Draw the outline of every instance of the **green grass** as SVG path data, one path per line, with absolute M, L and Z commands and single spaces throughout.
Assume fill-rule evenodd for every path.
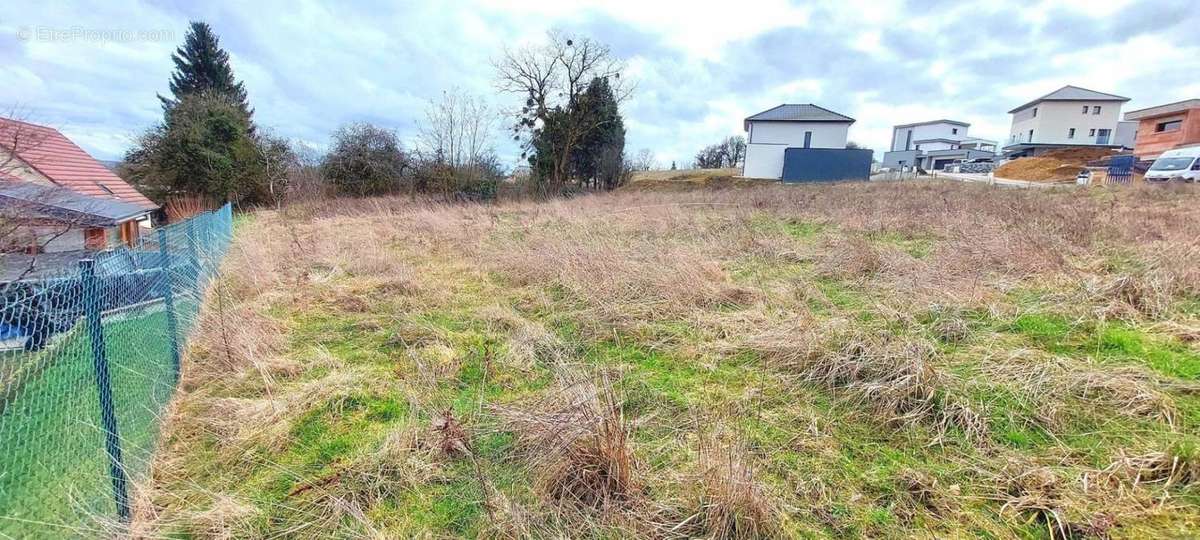
M 1189 380 L 1200 379 L 1200 355 L 1176 338 L 1153 333 L 1144 329 L 1121 322 L 1098 323 L 1092 320 L 1072 321 L 1062 316 L 1044 313 L 1028 313 L 1019 316 L 1001 330 L 1022 336 L 1032 345 L 1052 353 L 1069 356 L 1089 356 L 1105 362 L 1143 365 L 1162 375 Z
M 969 286 L 958 282 L 971 268 L 946 262 L 963 240 L 945 231 L 886 214 L 846 215 L 839 206 L 827 219 L 805 201 L 792 214 L 754 209 L 691 219 L 686 210 L 672 209 L 670 233 L 657 221 L 641 228 L 632 216 L 613 217 L 594 208 L 570 218 L 567 201 L 549 211 L 487 207 L 479 215 L 455 207 L 436 220 L 398 213 L 343 229 L 335 220 L 295 224 L 314 239 L 333 229 L 388 238 L 386 251 L 413 269 L 413 290 L 376 291 L 353 269 L 353 245 L 327 245 L 275 269 L 296 290 L 239 301 L 264 304 L 286 334 L 288 373 L 275 378 L 268 396 L 255 373 L 241 374 L 256 384 L 206 386 L 185 398 L 197 414 L 181 418 L 180 435 L 167 444 L 174 473 L 158 485 L 166 534 L 203 536 L 222 495 L 253 505 L 253 523 L 223 531 L 240 538 L 306 526 L 329 513 L 332 495 L 354 501 L 383 537 L 504 537 L 508 506 L 488 507 L 488 496 L 502 495 L 552 536 L 599 538 L 639 536 L 619 521 L 648 518 L 676 524 L 701 511 L 700 448 L 705 436 L 728 437 L 781 517 L 779 536 L 806 538 L 895 537 L 1049 538 L 1037 511 L 1015 507 L 1015 474 L 1046 468 L 1062 482 L 1044 496 L 1075 527 L 1109 511 L 1121 517 L 1113 536 L 1162 537 L 1200 523 L 1196 487 L 1111 480 L 1096 475 L 1122 456 L 1146 456 L 1169 448 L 1194 457 L 1190 439 L 1200 428 L 1200 400 L 1189 385 L 1200 373 L 1197 349 L 1148 320 L 1112 321 L 1098 315 L 1105 301 L 1079 294 L 1084 285 L 1062 274 L 984 272 Z M 529 448 L 512 411 L 565 403 L 559 386 L 580 375 L 611 384 L 629 431 L 642 501 L 601 516 L 571 508 L 540 484 L 553 448 Z M 705 286 L 754 291 L 746 301 L 705 304 L 632 317 L 645 307 L 578 293 L 588 280 L 532 267 L 539 264 L 586 268 L 586 254 L 566 262 L 523 253 L 594 241 L 600 254 L 619 233 L 621 242 L 647 249 L 689 248 L 726 272 Z M 220 420 L 204 405 L 272 399 L 294 405 L 273 423 L 279 434 L 230 449 L 222 438 L 194 435 Z M 1145 385 L 1178 412 L 1174 425 L 1095 396 L 1082 397 L 1063 385 L 1076 381 L 1056 366 L 1088 370 L 1086 375 Z M 397 480 L 377 498 L 338 473 L 352 470 L 398 433 L 415 438 L 413 462 L 394 461 L 417 481 Z M 855 251 L 867 240 L 890 263 L 864 274 L 837 270 L 847 235 Z M 465 427 L 472 456 L 441 452 L 436 425 L 446 411 Z M 1124 272 L 1141 262 L 1115 249 L 1069 266 L 1082 272 Z M 297 536 L 367 536 L 364 525 L 344 516 L 297 532 Z M 340 387 L 329 396 L 313 386 L 344 371 L 362 374 L 361 389 Z M 912 284 L 942 270 L 952 293 L 938 297 Z M 289 273 L 293 264 L 347 269 L 320 280 Z M 952 417 L 959 404 L 980 415 L 987 429 L 972 430 L 971 417 Z M 467 234 L 427 230 L 458 219 Z M 633 261 L 620 272 L 663 272 Z M 821 377 L 828 362 L 846 368 L 836 377 Z M 1197 309 L 1180 299 L 1170 317 Z M 1043 373 L 1021 362 L 1057 362 Z M 705 537 L 694 519 L 679 530 Z M 553 352 L 528 356 L 531 340 Z
M 47 365 L 29 380 L 23 382 L 15 398 L 7 404 L 0 419 L 0 441 L 4 441 L 0 481 L 0 516 L 50 524 L 42 532 L 57 531 L 56 526 L 78 526 L 88 524 L 94 516 L 110 520 L 116 513 L 100 414 L 99 394 L 94 375 L 90 339 L 81 324 L 54 343 L 39 356 Z M 166 336 L 166 312 L 130 313 L 103 324 L 113 398 L 125 466 L 130 477 L 141 480 L 151 457 L 159 430 L 158 416 L 173 392 L 174 378 Z M 30 531 L 29 525 L 0 518 L 0 531 Z M 176 305 L 182 317 L 196 308 L 194 303 L 181 302 Z

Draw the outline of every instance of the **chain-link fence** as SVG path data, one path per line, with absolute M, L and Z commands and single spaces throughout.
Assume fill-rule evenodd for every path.
M 178 383 L 181 352 L 197 321 L 202 295 L 231 241 L 232 210 L 227 206 L 151 232 L 132 247 L 106 251 L 39 278 L 0 285 L 0 438 L 0 537 L 46 538 L 107 536 L 130 515 L 130 485 L 146 477 L 159 434 L 162 414 Z

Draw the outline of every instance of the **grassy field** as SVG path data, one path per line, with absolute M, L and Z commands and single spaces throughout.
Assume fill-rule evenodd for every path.
M 824 538 L 829 537 L 1189 537 L 1200 527 L 1200 250 L 1200 193 L 1190 189 L 999 190 L 981 186 L 922 182 L 793 186 L 701 182 L 698 190 L 637 188 L 544 203 L 442 206 L 397 199 L 343 200 L 260 213 L 242 228 L 185 367 L 184 386 L 148 486 L 139 496 L 137 533 L 183 537 L 592 537 Z

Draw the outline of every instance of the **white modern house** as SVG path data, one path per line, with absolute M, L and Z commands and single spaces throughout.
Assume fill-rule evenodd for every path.
M 854 119 L 812 104 L 784 104 L 748 117 L 744 121 L 744 129 L 747 133 L 747 147 L 743 173 L 745 177 L 780 179 L 783 174 L 785 150 L 789 148 L 811 148 L 846 149 L 848 130 Z
M 1116 149 L 1125 146 L 1132 147 L 1136 126 L 1120 126 L 1120 109 L 1129 98 L 1068 85 L 1011 110 L 1012 122 L 1009 138 L 1003 150 L 1008 157 L 1035 156 L 1052 149 L 1072 147 L 1108 147 Z
M 997 145 L 995 141 L 968 136 L 969 123 L 954 120 L 942 119 L 894 126 L 890 150 L 884 154 L 881 166 L 894 169 L 914 167 L 926 170 L 939 170 L 954 162 L 994 157 Z

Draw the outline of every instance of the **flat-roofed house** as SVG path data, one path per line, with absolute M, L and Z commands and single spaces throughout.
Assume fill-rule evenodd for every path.
M 1128 112 L 1124 115 L 1126 121 L 1136 121 L 1138 125 L 1134 148 L 1134 153 L 1139 159 L 1148 160 L 1156 159 L 1159 155 L 1168 150 L 1184 147 L 1200 145 L 1200 99 L 1191 99 Z
M 998 144 L 994 141 L 971 137 L 967 133 L 971 124 L 957 120 L 941 119 L 894 126 L 890 150 L 884 153 L 882 166 L 895 169 L 904 168 L 920 168 L 926 170 L 940 170 L 953 162 L 993 158 Z

